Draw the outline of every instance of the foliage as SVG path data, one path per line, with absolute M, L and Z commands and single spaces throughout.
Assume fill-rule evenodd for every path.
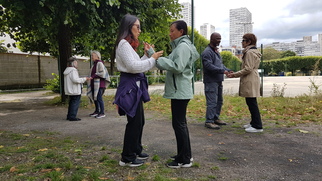
M 283 58 L 292 56 L 296 56 L 296 53 L 290 50 L 286 50 L 288 51 L 284 51 L 281 53 L 281 57 L 279 58 Z
M 264 48 L 263 51 L 263 60 L 269 60 L 281 58 L 281 52 L 271 47 L 267 47 L 269 48 Z
M 47 78 L 46 83 L 44 87 L 46 90 L 50 90 L 54 92 L 55 93 L 60 93 L 60 86 L 59 79 L 59 75 L 58 75 L 54 73 L 51 74 L 55 77 L 52 79 L 48 79 Z
M 117 32 L 118 24 L 123 16 L 128 13 L 138 15 L 142 23 L 142 33 L 143 41 L 151 40 L 150 43 L 155 44 L 158 49 L 164 49 L 167 53 L 169 48 L 168 41 L 168 25 L 172 18 L 177 18 L 180 10 L 180 6 L 177 0 L 151 0 L 147 1 L 135 0 L 76 0 L 72 1 L 68 0 L 27 0 L 17 0 L 13 1 L 9 0 L 2 0 L 1 4 L 5 9 L 0 21 L 0 32 L 7 32 L 15 41 L 20 41 L 20 45 L 24 51 L 33 51 L 49 53 L 54 56 L 59 57 L 59 71 L 60 79 L 63 87 L 63 71 L 66 67 L 66 62 L 69 57 L 73 55 L 89 55 L 90 50 L 97 50 L 102 52 L 102 59 L 108 60 L 114 48 L 114 44 Z M 112 69 L 115 61 L 111 61 Z M 113 75 L 113 69 L 109 72 Z M 64 99 L 64 95 L 62 95 L 62 101 Z M 144 32 L 150 32 L 148 33 L 144 35 Z
M 234 72 L 240 70 L 241 65 L 241 61 L 229 51 L 223 51 L 220 53 L 223 61 L 223 64 L 228 68 L 234 71 Z
M 0 43 L 0 53 L 6 53 L 8 50 L 4 45 L 3 41 L 4 43 L 4 40 L 1 40 Z
M 303 56 L 305 57 L 299 56 L 290 56 L 292 57 L 288 57 L 281 59 L 276 59 L 268 61 L 264 61 L 263 63 L 263 67 L 265 71 L 266 74 L 270 73 L 274 73 L 277 74 L 280 72 L 291 71 L 293 75 L 294 75 L 297 70 L 299 70 L 305 73 L 307 73 L 310 71 L 317 71 L 322 69 L 322 56 Z
M 285 93 L 286 85 L 288 84 L 284 83 L 284 85 L 282 87 L 278 85 L 275 83 L 274 82 L 273 87 L 271 94 L 272 97 L 284 97 Z

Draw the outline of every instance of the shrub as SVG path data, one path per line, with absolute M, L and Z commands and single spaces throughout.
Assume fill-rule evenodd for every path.
M 46 90 L 50 90 L 54 92 L 55 93 L 60 93 L 60 88 L 59 75 L 58 75 L 54 73 L 51 74 L 55 77 L 52 79 L 48 79 L 47 78 L 46 83 L 44 87 Z

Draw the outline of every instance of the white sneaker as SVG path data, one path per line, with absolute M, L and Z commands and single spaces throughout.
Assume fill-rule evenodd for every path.
M 192 162 L 186 164 L 180 163 L 179 163 L 181 168 L 190 168 L 192 166 Z
M 257 129 L 250 126 L 251 127 L 246 128 L 245 131 L 251 133 L 263 132 L 263 129 Z
M 104 114 L 99 114 L 95 117 L 98 118 L 103 118 L 107 116 Z
M 245 129 L 251 127 L 251 125 L 249 124 L 245 124 L 247 125 L 243 125 L 243 126 Z

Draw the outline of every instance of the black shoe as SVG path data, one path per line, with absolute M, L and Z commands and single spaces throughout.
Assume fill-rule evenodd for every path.
M 144 160 L 148 159 L 149 155 L 145 153 L 140 153 L 142 154 L 137 155 L 137 159 Z
M 215 120 L 214 123 L 214 124 L 221 125 L 226 125 L 228 124 L 222 121 L 223 120 L 217 119 L 219 120 Z
M 171 160 L 175 160 L 177 156 L 176 154 L 175 156 L 171 156 L 170 158 Z M 193 157 L 192 158 L 191 156 L 190 161 L 193 162 Z
M 172 162 L 166 164 L 167 167 L 172 168 L 180 168 L 181 166 L 182 165 L 175 161 L 172 161 Z
M 69 121 L 80 121 L 82 119 L 78 118 L 70 118 Z
M 134 161 L 130 162 L 126 162 L 122 160 L 119 161 L 119 165 L 122 166 L 124 166 L 135 167 L 143 165 L 144 163 L 142 160 L 136 159 Z

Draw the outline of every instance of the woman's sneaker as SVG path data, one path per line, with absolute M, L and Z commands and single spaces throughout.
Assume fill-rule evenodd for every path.
M 177 156 L 176 154 L 175 156 L 171 156 L 170 158 L 171 160 L 175 160 Z M 190 161 L 193 162 L 193 157 L 192 158 L 191 156 Z
M 89 114 L 90 117 L 95 117 L 99 114 L 96 112 Z
M 107 116 L 104 114 L 99 114 L 95 117 L 98 118 L 103 118 Z
M 243 126 L 245 129 L 251 127 L 251 125 L 249 124 L 245 124 L 247 125 L 243 125 Z
M 149 155 L 145 153 L 140 153 L 142 154 L 137 155 L 137 159 L 144 160 L 148 159 L 149 157 Z
M 176 168 L 174 169 L 179 168 L 182 166 L 180 164 L 175 161 L 173 161 L 171 162 L 166 164 L 167 167 L 172 168 Z
M 122 166 L 137 167 L 143 165 L 144 163 L 142 160 L 136 159 L 134 161 L 130 162 L 125 162 L 122 160 L 119 161 L 119 165 Z
M 192 166 L 192 162 L 186 164 L 182 163 L 178 163 L 175 161 L 173 161 L 169 163 L 168 162 L 167 167 L 172 168 L 176 168 L 174 169 L 181 168 L 188 168 Z
M 263 132 L 263 129 L 257 129 L 250 126 L 251 127 L 246 128 L 245 131 L 250 133 L 254 133 Z

